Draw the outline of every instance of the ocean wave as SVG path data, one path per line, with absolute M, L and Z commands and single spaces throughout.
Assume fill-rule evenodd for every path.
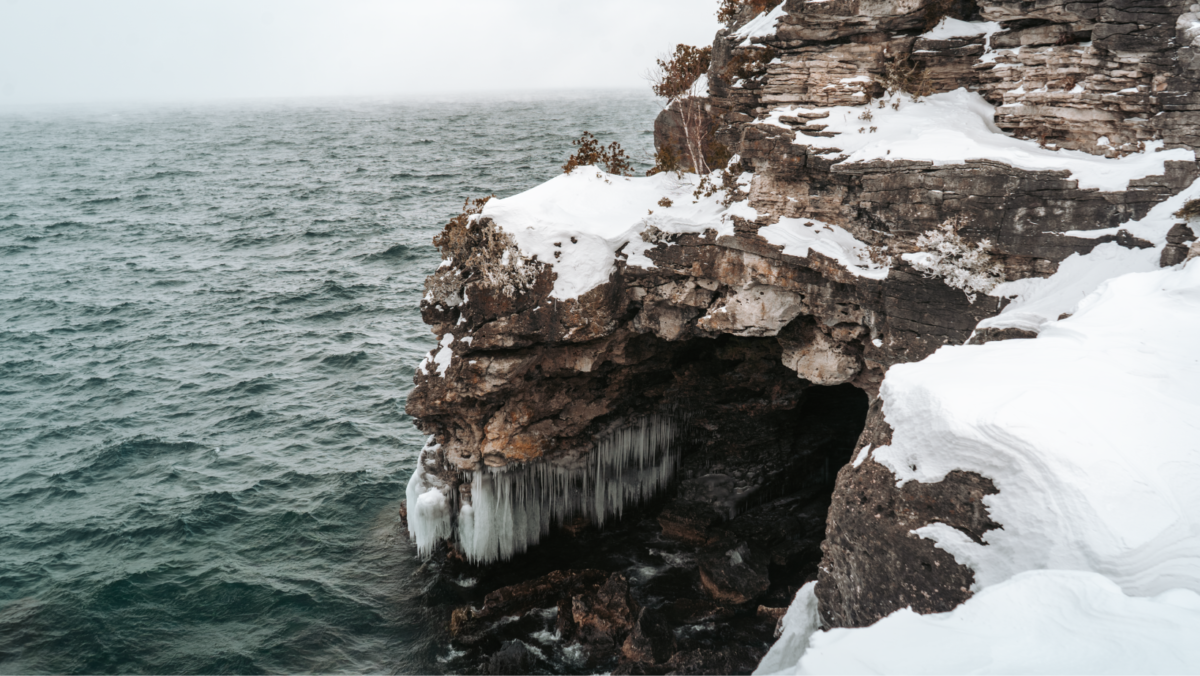
M 637 138 L 658 111 L 582 99 L 506 106 L 465 102 L 157 109 L 100 117 L 62 116 L 10 133 L 18 122 L 0 118 L 0 181 L 9 186 L 0 205 L 0 287 L 8 290 L 0 336 L 0 632 L 0 671 L 24 673 L 429 672 L 436 669 L 438 629 L 446 620 L 431 572 L 415 560 L 395 517 L 411 465 L 425 439 L 402 410 L 415 365 L 435 342 L 418 315 L 423 279 L 439 262 L 428 242 L 470 194 L 516 194 L 559 172 L 571 140 L 598 117 L 625 120 L 622 140 Z M 466 138 L 466 126 L 486 128 L 492 138 Z

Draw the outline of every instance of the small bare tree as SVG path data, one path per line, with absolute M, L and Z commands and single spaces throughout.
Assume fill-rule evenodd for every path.
M 700 90 L 701 77 L 706 74 L 711 60 L 711 47 L 699 48 L 679 43 L 673 54 L 664 55 L 647 74 L 653 93 L 665 100 L 667 108 L 676 110 L 679 115 L 684 135 L 685 148 L 693 170 L 700 174 L 707 174 L 710 170 L 703 156 L 709 133 L 708 126 L 705 122 L 705 103 L 703 94 Z

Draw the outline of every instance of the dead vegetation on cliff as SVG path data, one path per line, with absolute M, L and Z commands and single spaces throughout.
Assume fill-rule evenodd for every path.
M 577 149 L 568 159 L 562 168 L 565 173 L 569 174 L 575 169 L 582 166 L 594 166 L 601 167 L 608 173 L 620 176 L 632 176 L 633 172 L 629 157 L 618 142 L 613 142 L 606 147 L 602 145 L 590 132 L 584 131 L 581 137 L 571 142 Z
M 705 156 L 705 149 L 711 142 L 712 132 L 705 118 L 705 99 L 707 95 L 707 85 L 704 77 L 711 63 L 712 49 L 708 47 L 699 48 L 679 43 L 672 54 L 667 54 L 656 60 L 656 64 L 646 75 L 654 94 L 665 100 L 667 107 L 678 113 L 684 138 L 685 151 L 692 170 L 702 174 L 708 173 L 709 165 Z
M 735 20 L 742 11 L 748 9 L 746 13 L 751 17 L 771 10 L 778 6 L 782 0 L 722 0 L 716 13 L 719 21 L 728 26 Z

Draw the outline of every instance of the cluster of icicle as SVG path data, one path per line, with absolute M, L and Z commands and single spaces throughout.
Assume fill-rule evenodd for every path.
M 461 551 L 472 563 L 487 563 L 509 559 L 539 542 L 554 526 L 581 516 L 599 527 L 608 519 L 621 517 L 625 507 L 648 500 L 674 481 L 680 454 L 673 443 L 680 429 L 669 416 L 652 415 L 603 437 L 583 462 L 564 466 L 543 460 L 514 467 L 486 468 L 473 473 L 471 477 L 471 501 L 457 509 L 457 528 L 453 525 L 451 499 L 435 486 L 421 493 L 425 480 L 415 475 L 408 488 L 409 527 L 422 556 L 428 556 L 438 540 L 450 538 L 455 530 Z

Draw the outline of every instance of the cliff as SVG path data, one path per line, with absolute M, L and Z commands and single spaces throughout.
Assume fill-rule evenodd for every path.
M 586 167 L 452 223 L 438 241 L 445 262 L 428 280 L 421 312 L 441 343 L 418 372 L 408 409 L 431 439 L 409 487 L 409 524 L 425 555 L 446 541 L 451 557 L 479 564 L 510 559 L 580 517 L 598 526 L 664 493 L 668 500 L 657 517 L 665 535 L 765 562 L 731 574 L 702 564 L 701 583 L 718 602 L 752 604 L 768 587 L 743 582 L 802 569 L 822 627 L 864 627 L 907 607 L 920 614 L 955 610 L 982 588 L 1020 572 L 1021 565 L 998 574 L 966 545 L 1016 552 L 1053 535 L 1071 540 L 1071 506 L 1039 516 L 1049 527 L 1002 507 L 1031 480 L 1050 492 L 1071 472 L 1008 471 L 974 458 L 983 442 L 966 433 L 924 437 L 913 430 L 941 425 L 950 404 L 891 373 L 894 367 L 944 356 L 943 346 L 982 345 L 1019 365 L 1024 356 L 994 343 L 1055 332 L 1106 279 L 1183 263 L 1196 236 L 1191 225 L 1170 215 L 1200 193 L 1195 153 L 1199 146 L 1200 17 L 1184 3 L 932 1 L 788 0 L 762 14 L 747 6 L 714 40 L 705 108 L 715 156 L 731 156 L 719 190 L 702 187 L 694 175 L 625 178 Z M 819 553 L 783 555 L 788 539 L 777 531 L 758 537 L 733 526 L 742 515 L 822 490 L 829 505 Z M 683 156 L 682 123 L 676 106 L 656 121 L 656 144 Z M 1051 441 L 1035 438 L 1019 456 L 1032 466 L 1056 453 Z M 999 387 L 995 370 L 984 371 L 956 393 Z M 1017 457 L 1014 444 L 995 442 L 993 458 Z M 1137 556 L 1137 544 L 1093 558 Z M 1200 515 L 1186 508 L 1181 523 L 1200 523 Z M 1108 571 L 1073 560 L 1066 568 Z M 1190 402 L 1164 424 L 1190 414 Z

